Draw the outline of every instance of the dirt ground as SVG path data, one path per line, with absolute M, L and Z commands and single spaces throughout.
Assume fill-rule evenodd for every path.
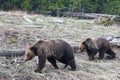
M 120 28 L 116 27 L 116 25 L 108 26 L 108 27 L 100 25 L 96 25 L 93 20 L 82 20 L 75 18 L 67 18 L 60 17 L 62 18 L 57 17 L 53 17 L 40 15 L 27 14 L 23 12 L 17 11 L 19 12 L 2 12 L 1 10 L 0 15 L 0 49 L 2 50 L 13 49 L 24 49 L 28 47 L 30 45 L 41 39 L 41 40 L 58 39 L 62 39 L 68 42 L 72 45 L 79 45 L 81 41 L 85 39 L 85 38 L 92 37 L 92 38 L 108 36 L 120 36 Z M 113 60 L 108 60 L 102 59 L 104 60 L 99 60 L 89 61 L 86 52 L 82 54 L 75 53 L 75 57 L 77 69 L 76 71 L 71 71 L 69 70 L 70 66 L 65 69 L 63 68 L 64 66 L 62 63 L 58 62 L 57 63 L 60 68 L 59 70 L 54 69 L 54 67 L 48 62 L 46 62 L 46 65 L 43 70 L 42 73 L 35 73 L 34 71 L 37 66 L 37 57 L 30 61 L 26 62 L 23 61 L 24 56 L 20 57 L 19 56 L 15 56 L 8 58 L 4 57 L 0 57 L 0 80 L 120 80 L 120 56 L 119 51 L 120 53 L 120 48 L 116 49 L 112 49 L 116 52 L 117 57 Z

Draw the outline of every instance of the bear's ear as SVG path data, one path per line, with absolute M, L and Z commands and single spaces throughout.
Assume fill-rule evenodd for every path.
M 32 50 L 35 55 L 37 55 L 37 49 L 38 48 L 34 47 L 29 48 Z
M 88 44 L 86 43 L 88 42 L 84 41 L 81 43 L 86 46 Z
M 39 40 L 38 43 L 40 44 L 44 42 L 43 40 Z
M 91 45 L 92 41 L 92 39 L 91 38 L 87 38 L 86 40 L 81 43 L 86 46 Z

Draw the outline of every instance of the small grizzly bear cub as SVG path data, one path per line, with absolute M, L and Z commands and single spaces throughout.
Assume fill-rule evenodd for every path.
M 45 65 L 46 59 L 57 69 L 59 69 L 59 68 L 56 63 L 56 59 L 57 60 L 62 63 L 65 64 L 64 68 L 65 68 L 69 65 L 73 71 L 76 70 L 76 66 L 74 56 L 72 47 L 65 41 L 58 39 L 54 40 L 45 41 L 41 40 L 39 41 L 33 45 L 27 48 L 26 53 L 25 51 L 25 56 L 24 60 L 26 61 L 31 60 L 34 56 L 38 56 L 39 61 L 37 69 L 36 68 L 35 72 L 39 72 L 43 69 Z
M 80 44 L 80 46 L 79 50 L 80 48 L 79 52 L 83 52 L 85 48 L 86 50 L 90 60 L 94 60 L 95 58 L 94 57 L 97 53 L 98 51 L 99 53 L 99 59 L 103 59 L 104 58 L 104 54 L 106 53 L 110 56 L 107 56 L 107 59 L 113 59 L 117 56 L 116 55 L 112 50 L 109 43 L 106 39 L 102 38 L 93 39 L 89 38 L 88 38 Z

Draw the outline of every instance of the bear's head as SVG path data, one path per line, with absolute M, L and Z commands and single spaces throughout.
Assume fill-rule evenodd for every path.
M 38 51 L 39 51 L 39 54 L 43 53 L 43 51 L 42 51 L 42 47 L 43 46 L 42 43 L 44 43 L 44 41 L 41 40 L 36 43 L 33 45 L 27 48 L 25 53 L 25 57 L 24 58 L 25 61 L 31 60 L 33 57 L 38 56 Z M 39 50 L 38 50 L 39 49 Z
M 91 38 L 87 38 L 87 39 L 81 42 L 79 49 L 79 53 L 83 52 L 85 49 L 90 47 L 93 43 L 93 42 Z
M 36 52 L 37 52 L 37 48 L 36 48 L 32 46 L 31 46 L 29 47 L 28 47 L 25 53 L 24 61 L 25 60 L 26 61 L 30 60 L 37 55 Z
M 92 38 L 88 38 L 82 42 L 79 49 L 79 52 L 83 52 L 85 49 L 88 50 L 96 52 L 98 51 L 98 47 L 95 41 L 96 40 L 90 39 Z
M 82 42 L 79 47 L 79 48 L 78 52 L 81 53 L 85 50 L 85 45 L 82 43 L 84 42 Z

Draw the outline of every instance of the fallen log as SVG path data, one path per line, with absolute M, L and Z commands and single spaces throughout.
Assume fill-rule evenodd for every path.
M 33 24 L 34 22 L 26 16 L 23 16 L 23 19 L 28 22 Z
M 70 15 L 74 17 L 76 17 L 88 19 L 94 19 L 99 17 L 103 17 L 112 18 L 112 19 L 118 17 L 118 15 L 114 15 L 104 14 L 92 13 L 81 13 L 73 12 L 71 15 L 71 12 L 64 12 L 64 16 L 70 16 Z
M 105 37 L 109 42 L 112 48 L 120 48 L 120 37 L 108 36 L 109 37 Z
M 25 49 L 21 49 L 17 50 L 0 50 L 0 56 L 12 57 L 13 56 L 23 56 L 25 53 Z
M 25 50 L 27 49 L 20 49 L 14 50 L 10 49 L 12 50 L 0 50 L 0 56 L 10 57 L 15 56 L 23 56 L 25 54 Z M 72 46 L 75 54 L 76 53 L 77 53 L 79 47 L 77 46 Z
M 78 53 L 79 47 L 80 46 L 74 45 L 72 46 L 74 53 Z

